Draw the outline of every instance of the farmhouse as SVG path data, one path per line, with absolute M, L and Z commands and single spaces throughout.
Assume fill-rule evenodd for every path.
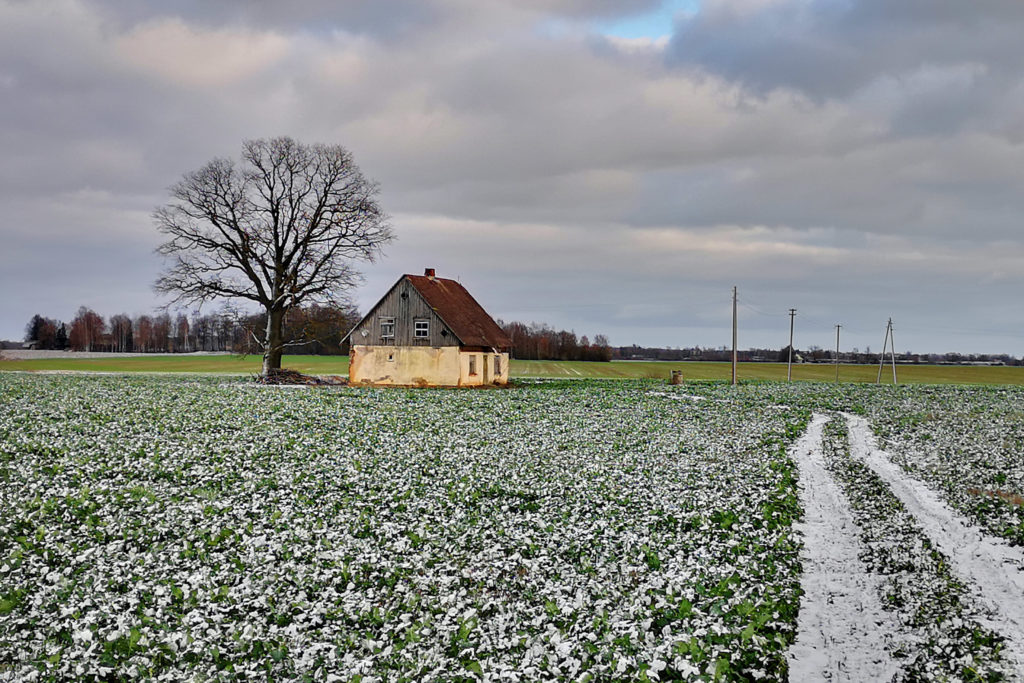
M 349 383 L 353 384 L 438 386 L 477 386 L 507 383 L 511 340 L 461 284 L 453 280 L 436 277 L 434 269 L 428 268 L 423 276 L 404 275 L 346 336 L 350 343 Z

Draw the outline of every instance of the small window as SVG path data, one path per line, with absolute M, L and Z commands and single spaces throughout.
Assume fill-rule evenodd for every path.
M 388 355 L 388 359 L 386 359 L 390 362 L 394 362 L 394 353 L 389 353 Z
M 493 364 L 494 370 L 494 375 L 501 375 L 501 359 L 499 355 L 495 355 Z
M 381 337 L 385 339 L 393 339 L 395 335 L 395 318 L 391 317 L 382 317 L 380 320 Z
M 477 375 L 477 358 L 475 354 L 474 355 L 470 355 L 469 360 L 469 375 Z
M 414 323 L 414 338 L 429 338 L 429 321 L 425 320 L 416 320 Z

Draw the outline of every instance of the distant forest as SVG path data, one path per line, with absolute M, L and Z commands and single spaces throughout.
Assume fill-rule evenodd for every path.
M 612 347 L 612 358 L 616 360 L 710 361 L 724 362 L 731 361 L 731 350 L 723 346 L 712 348 L 691 347 L 687 348 L 669 348 L 632 346 Z M 967 364 L 1024 365 L 1024 359 L 1019 359 L 1007 354 L 962 354 L 953 352 L 940 354 L 919 354 L 911 352 L 896 352 L 897 363 L 948 364 Z M 737 357 L 740 362 L 788 362 L 789 346 L 780 349 L 756 349 L 738 350 Z M 793 363 L 835 363 L 835 351 L 813 346 L 806 350 L 793 349 Z M 839 360 L 843 363 L 877 364 L 880 360 L 880 354 L 854 349 L 850 351 L 840 351 Z M 890 357 L 890 353 L 886 351 L 886 362 Z
M 26 326 L 25 341 L 38 349 L 102 352 L 166 353 L 211 352 L 249 353 L 257 350 L 256 337 L 262 333 L 266 321 L 262 315 L 240 313 L 227 309 L 207 314 L 163 313 L 138 315 L 116 314 L 106 319 L 92 309 L 82 306 L 70 324 L 36 314 Z M 345 309 L 323 306 L 309 306 L 290 310 L 285 320 L 284 335 L 290 342 L 288 352 L 293 354 L 334 355 L 343 353 L 340 339 L 360 319 L 354 307 Z
M 131 316 L 123 313 L 105 317 L 83 305 L 70 323 L 36 314 L 26 325 L 24 341 L 37 349 L 100 352 L 166 353 L 211 352 L 251 353 L 257 350 L 256 337 L 260 335 L 265 321 L 263 316 L 242 314 L 227 309 L 209 314 L 162 313 Z M 514 342 L 513 358 L 539 360 L 610 361 L 613 353 L 606 336 L 596 335 L 592 343 L 586 335 L 579 339 L 574 332 L 553 329 L 544 324 L 497 321 Z M 349 351 L 341 340 L 362 317 L 355 308 L 341 309 L 321 306 L 290 309 L 285 319 L 284 336 L 289 339 L 288 354 L 341 355 Z
M 256 340 L 265 323 L 263 315 L 243 314 L 227 309 L 208 314 L 162 313 L 131 316 L 121 313 L 106 318 L 84 305 L 70 323 L 38 315 L 33 316 L 26 327 L 24 341 L 39 349 L 103 352 L 165 353 L 212 352 L 253 353 L 258 347 Z M 574 331 L 556 330 L 545 323 L 498 322 L 513 342 L 512 357 L 525 360 L 607 361 L 616 360 L 712 361 L 722 362 L 731 360 L 731 351 L 723 346 L 712 348 L 693 347 L 677 348 L 629 346 L 612 347 L 604 334 L 578 337 Z M 285 338 L 290 340 L 288 354 L 343 355 L 349 351 L 340 341 L 361 317 L 355 308 L 310 306 L 290 310 L 285 321 Z M 898 363 L 1024 365 L 1024 360 L 1005 354 L 922 354 L 897 352 Z M 787 347 L 782 349 L 749 349 L 737 352 L 741 362 L 787 362 Z M 834 351 L 813 346 L 806 350 L 794 349 L 793 360 L 800 363 L 829 363 L 835 361 Z M 839 353 L 842 363 L 878 363 L 880 354 L 855 349 Z

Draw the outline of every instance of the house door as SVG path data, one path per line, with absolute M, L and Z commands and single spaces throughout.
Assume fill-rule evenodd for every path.
M 491 381 L 490 374 L 489 355 L 485 353 L 482 356 L 482 367 L 483 373 L 482 378 L 483 384 L 489 384 Z

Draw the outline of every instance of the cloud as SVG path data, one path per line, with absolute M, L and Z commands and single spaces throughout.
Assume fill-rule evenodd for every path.
M 1019 217 L 1024 211 L 1024 49 L 1019 45 L 1024 9 L 1017 1 L 958 4 L 942 1 L 709 0 L 679 18 L 670 41 L 612 39 L 593 32 L 600 20 L 644 14 L 658 3 L 635 1 L 366 0 L 291 4 L 58 0 L 47 4 L 0 0 L 0 144 L 0 198 L 6 209 L 0 227 L 7 250 L 0 285 L 8 290 L 46 264 L 48 274 L 25 300 L 9 304 L 0 315 L 0 337 L 18 335 L 29 315 L 63 297 L 110 313 L 152 300 L 149 286 L 160 264 L 150 251 L 159 239 L 148 216 L 177 178 L 216 156 L 237 156 L 242 139 L 287 134 L 306 141 L 348 145 L 366 174 L 380 182 L 400 240 L 368 273 L 367 289 L 430 265 L 463 276 L 500 316 L 541 320 L 626 343 L 715 343 L 731 284 L 739 284 L 758 308 L 794 306 L 834 323 L 833 315 L 871 331 L 878 315 L 942 319 L 954 310 L 970 321 L 982 300 L 1003 303 L 1011 321 L 1022 306 L 1006 291 L 1019 280 Z M 934 349 L 945 338 L 922 335 L 901 337 L 917 348 Z M 87 292 L 106 292 L 99 303 L 75 299 Z M 1011 331 L 1011 323 L 994 322 L 979 329 Z
M 256 32 L 224 29 L 204 30 L 188 26 L 181 19 L 158 20 L 135 27 L 115 41 L 114 52 L 127 67 L 185 86 L 217 87 L 244 81 L 278 63 L 288 54 L 289 40 L 271 32 Z
M 883 77 L 901 77 L 924 68 L 944 68 L 966 64 L 989 64 L 996 71 L 1019 71 L 1023 57 L 1019 48 L 1019 35 L 1024 22 L 1024 4 L 1010 0 L 993 0 L 980 3 L 962 3 L 949 0 L 855 0 L 847 3 L 828 0 L 708 0 L 697 13 L 681 17 L 669 49 L 673 63 L 713 73 L 762 93 L 779 88 L 793 89 L 815 98 L 845 97 Z

